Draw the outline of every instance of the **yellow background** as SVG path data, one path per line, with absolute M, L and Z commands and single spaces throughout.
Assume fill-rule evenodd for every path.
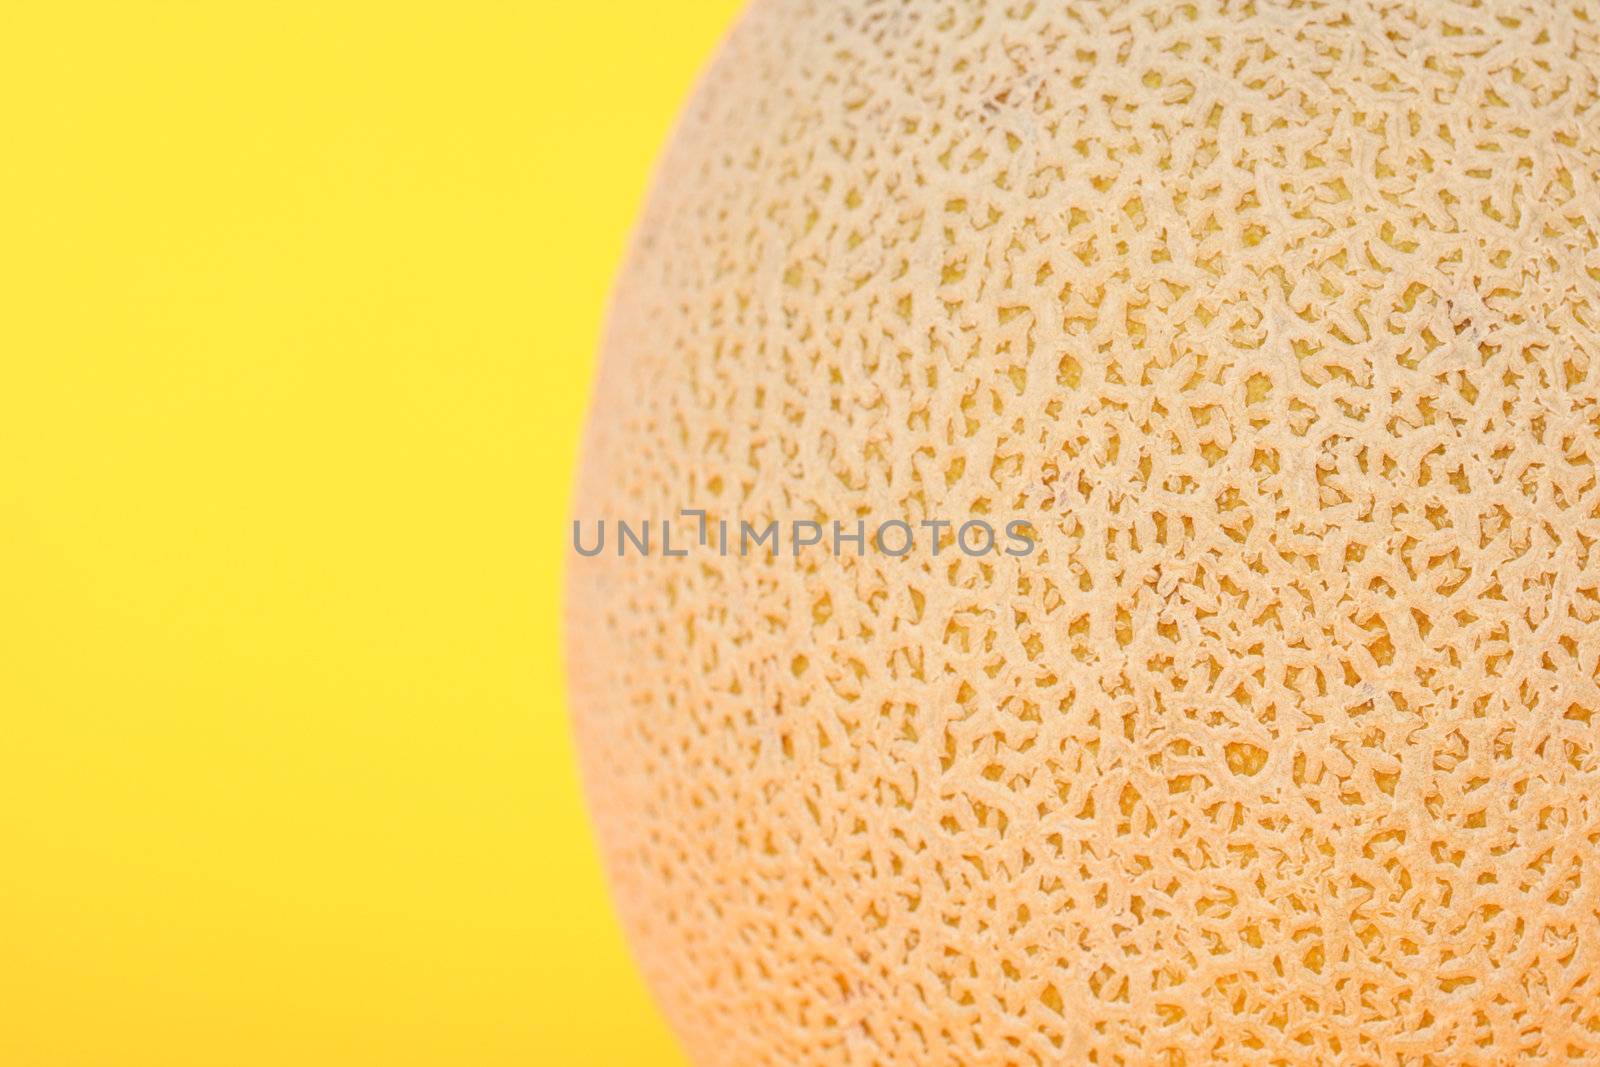
M 694 77 L 734 14 L 735 0 L 395 3 L 10 2 L 0 5 L 0 865 L 0 1064 L 10 1067 L 681 1065 L 633 970 L 610 912 L 579 801 L 561 692 L 557 608 L 571 467 L 605 294 L 655 156 Z

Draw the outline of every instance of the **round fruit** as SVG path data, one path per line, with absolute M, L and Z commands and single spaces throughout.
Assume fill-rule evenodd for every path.
M 1594 0 L 1193 1 L 756 0 L 705 79 L 666 156 L 615 298 L 576 497 L 579 520 L 653 524 L 652 552 L 571 557 L 568 596 L 570 678 L 587 787 L 621 913 L 645 973 L 697 1065 L 1600 1064 L 1600 11 Z M 823 541 L 791 552 L 790 525 L 1029 522 L 1033 552 L 972 554 L 927 538 L 903 555 Z M 721 550 L 720 525 L 785 523 L 781 552 Z

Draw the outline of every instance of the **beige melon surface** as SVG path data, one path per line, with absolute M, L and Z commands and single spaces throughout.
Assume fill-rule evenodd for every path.
M 698 507 L 732 520 L 1030 517 L 1040 540 L 1028 558 L 943 554 L 570 558 L 569 673 L 588 792 L 620 910 L 651 985 L 698 1066 L 1600 1063 L 1600 126 L 1600 5 L 1593 1 L 1080 3 L 1069 0 L 756 0 L 705 79 L 667 153 L 615 300 L 579 483 L 577 517 L 640 520 Z

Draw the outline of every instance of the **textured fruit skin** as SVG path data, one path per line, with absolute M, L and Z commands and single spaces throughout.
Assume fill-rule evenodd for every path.
M 829 556 L 570 559 L 568 672 L 587 789 L 620 911 L 648 981 L 699 1067 L 1064 1064 L 1600 1064 L 1600 491 L 1600 42 L 1600 4 L 1585 2 L 1112 3 L 756 0 L 710 70 L 669 147 L 615 296 L 576 497 L 581 520 L 662 518 L 693 507 L 734 519 L 1028 515 L 1041 539 L 1030 558 Z

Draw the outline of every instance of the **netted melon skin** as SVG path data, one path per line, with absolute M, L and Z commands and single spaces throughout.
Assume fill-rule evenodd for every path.
M 567 638 L 571 695 L 587 790 L 618 906 L 648 981 L 698 1067 L 1069 1064 L 1600 1064 L 1600 490 L 1600 85 L 1600 2 L 1371 3 L 755 0 L 705 78 L 668 149 L 615 297 L 575 500 L 578 518 L 661 518 L 695 506 L 735 520 L 1029 516 L 1040 542 L 1029 558 L 960 555 L 569 558 Z

